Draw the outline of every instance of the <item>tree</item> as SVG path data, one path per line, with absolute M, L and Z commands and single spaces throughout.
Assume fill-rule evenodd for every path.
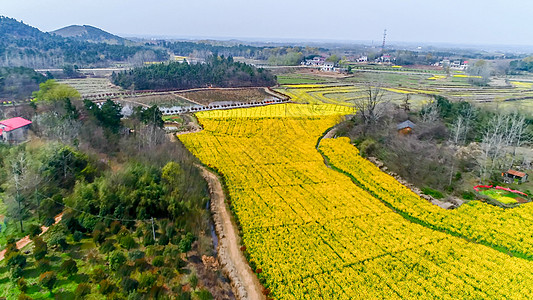
M 33 239 L 34 245 L 33 254 L 36 261 L 42 259 L 46 256 L 48 248 L 47 247 L 47 243 L 43 241 L 44 240 L 40 237 L 36 237 Z
M 506 162 L 505 158 L 509 151 L 513 148 L 513 158 L 515 155 L 515 149 L 521 144 L 526 123 L 524 117 L 518 114 L 509 114 L 499 113 L 490 119 L 489 123 L 483 134 L 481 144 L 481 152 L 478 159 L 480 170 L 480 181 L 486 180 L 488 174 L 505 167 L 510 168 L 514 162 L 514 157 L 511 161 L 511 166 Z
M 384 98 L 384 90 L 379 87 L 368 86 L 364 91 L 362 96 L 353 99 L 354 106 L 357 110 L 356 114 L 362 119 L 364 126 L 363 132 L 366 133 L 369 127 L 375 125 L 379 119 L 383 116 L 386 110 L 386 107 L 390 100 Z
M 487 85 L 490 79 L 491 71 L 492 73 L 492 68 L 490 64 L 486 61 L 484 60 L 479 60 L 475 62 L 473 66 L 471 66 L 467 69 L 467 73 L 473 77 L 468 78 L 468 81 L 473 84 L 480 85 Z
M 39 284 L 40 284 L 51 292 L 54 287 L 56 283 L 57 279 L 56 273 L 52 271 L 47 271 L 49 272 L 42 273 L 39 277 Z
M 64 276 L 67 277 L 75 274 L 78 272 L 78 268 L 76 263 L 73 259 L 69 259 L 62 262 L 59 268 L 59 273 Z
M 64 101 L 68 99 L 80 99 L 80 93 L 75 89 L 67 85 L 59 83 L 52 79 L 50 79 L 45 82 L 39 85 L 39 91 L 34 92 L 33 96 L 37 102 L 48 103 L 52 103 Z
M 119 267 L 127 261 L 126 256 L 120 251 L 114 251 L 109 257 L 109 261 L 111 269 L 116 270 L 118 270 Z
M 122 107 L 120 103 L 116 103 L 109 99 L 100 107 L 96 104 L 88 100 L 84 100 L 84 104 L 86 108 L 93 117 L 99 122 L 101 126 L 109 130 L 113 133 L 117 133 L 121 126 L 121 118 L 123 117 L 121 113 Z
M 8 202 L 8 206 L 10 213 L 14 218 L 19 220 L 21 233 L 23 230 L 23 221 L 27 215 L 28 198 L 24 191 L 26 191 L 30 172 L 29 158 L 27 156 L 25 151 L 21 151 L 14 157 L 10 165 L 10 175 L 12 183 L 12 189 L 11 196 L 8 200 L 13 200 Z M 14 202 L 14 205 L 9 205 L 9 202 Z

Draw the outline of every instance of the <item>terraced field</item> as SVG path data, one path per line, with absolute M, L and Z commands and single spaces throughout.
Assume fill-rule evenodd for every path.
M 348 78 L 336 80 L 328 83 L 312 82 L 312 77 L 302 77 L 302 79 L 308 80 L 306 84 L 284 84 L 277 90 L 295 99 L 299 103 L 331 103 L 341 105 L 353 105 L 353 101 L 356 101 L 364 96 L 364 89 L 368 86 L 382 86 L 386 92 L 384 97 L 393 102 L 401 102 L 408 94 L 410 98 L 410 102 L 414 108 L 419 107 L 427 102 L 434 95 L 440 95 L 456 101 L 465 100 L 481 106 L 502 110 L 519 110 L 533 115 L 533 82 L 516 79 L 503 80 L 499 79 L 503 84 L 502 86 L 491 86 L 483 87 L 470 85 L 469 76 L 462 73 L 452 74 L 448 77 L 440 74 L 393 72 L 386 73 L 374 72 L 360 72 Z M 298 83 L 296 76 L 292 74 L 292 82 Z
M 477 220 L 484 225 L 482 232 L 470 222 L 476 221 L 475 210 L 458 210 L 453 212 L 459 221 L 449 227 L 448 214 L 415 196 L 368 165 L 357 155 L 357 151 L 344 140 L 322 140 L 320 147 L 332 163 L 346 174 L 327 167 L 323 157 L 315 148 L 320 135 L 353 110 L 346 106 L 326 105 L 283 104 L 254 108 L 196 113 L 204 128 L 202 132 L 178 136 L 180 140 L 207 165 L 218 170 L 227 185 L 233 211 L 241 226 L 243 242 L 251 265 L 274 299 L 453 299 L 530 299 L 533 295 L 533 261 L 506 254 L 507 242 L 515 240 L 512 250 L 520 249 L 526 258 L 532 256 L 530 231 L 506 232 L 509 227 L 493 230 L 501 224 L 530 227 L 528 204 L 520 211 L 504 213 L 493 207 L 471 206 L 498 219 L 494 223 L 491 217 Z M 481 244 L 489 241 L 492 247 Z

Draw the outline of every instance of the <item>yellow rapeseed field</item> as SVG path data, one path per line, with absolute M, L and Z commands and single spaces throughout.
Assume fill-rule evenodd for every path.
M 178 136 L 180 140 L 204 163 L 219 171 L 227 185 L 232 209 L 242 228 L 242 238 L 251 266 L 262 271 L 257 275 L 271 291 L 271 297 L 278 299 L 527 299 L 533 298 L 533 263 L 524 259 L 510 256 L 486 246 L 431 228 L 431 224 L 424 226 L 409 220 L 383 203 L 382 194 L 400 198 L 389 202 L 412 206 L 421 214 L 438 219 L 440 212 L 425 205 L 425 200 L 417 199 L 385 176 L 377 174 L 370 164 L 361 169 L 351 168 L 359 158 L 355 148 L 342 139 L 321 141 L 320 149 L 329 157 L 331 162 L 351 174 L 366 175 L 379 183 L 355 185 L 350 177 L 325 166 L 324 158 L 315 148 L 319 137 L 346 114 L 346 107 L 330 105 L 309 105 L 287 104 L 255 108 L 197 113 L 198 119 L 204 128 L 202 132 Z

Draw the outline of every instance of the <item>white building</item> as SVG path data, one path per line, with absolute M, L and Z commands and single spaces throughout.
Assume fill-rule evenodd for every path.
M 332 62 L 324 62 L 324 63 L 321 68 L 321 71 L 331 72 L 334 71 L 335 64 Z

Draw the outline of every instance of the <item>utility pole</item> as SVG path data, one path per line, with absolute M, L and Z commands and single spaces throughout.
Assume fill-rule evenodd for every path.
M 151 217 L 151 220 L 152 226 L 153 235 L 154 243 L 156 239 L 155 234 L 154 219 L 155 218 Z

